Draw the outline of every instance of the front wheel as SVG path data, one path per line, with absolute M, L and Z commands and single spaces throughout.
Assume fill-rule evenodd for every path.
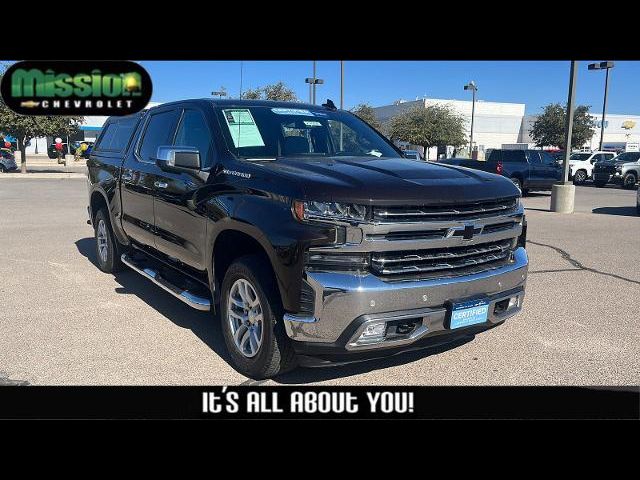
M 578 170 L 574 175 L 573 177 L 573 181 L 574 185 L 580 185 L 584 184 L 587 178 L 587 176 L 586 171 L 582 170 Z
M 6 171 L 6 169 L 4 165 L 0 164 L 0 173 L 5 173 Z
M 271 268 L 265 259 L 256 255 L 249 255 L 236 260 L 228 269 L 222 283 L 220 299 L 220 312 L 223 335 L 230 357 L 232 365 L 241 373 L 253 379 L 261 379 L 270 378 L 294 368 L 297 361 L 290 340 L 285 331 L 282 318 L 284 313 Z
M 623 188 L 628 189 L 632 189 L 635 185 L 637 181 L 636 176 L 632 173 L 627 173 L 624 178 L 623 181 Z

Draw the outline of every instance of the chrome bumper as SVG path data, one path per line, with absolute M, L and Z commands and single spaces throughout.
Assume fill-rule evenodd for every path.
M 526 249 L 519 247 L 514 252 L 512 262 L 499 268 L 466 276 L 416 281 L 386 282 L 371 274 L 357 275 L 346 273 L 306 272 L 305 277 L 315 292 L 315 308 L 313 316 L 307 317 L 285 314 L 284 321 L 287 333 L 292 340 L 307 343 L 343 343 L 346 350 L 365 350 L 413 343 L 420 339 L 438 331 L 446 330 L 447 307 L 451 302 L 476 297 L 484 297 L 490 300 L 490 312 L 496 303 L 512 295 L 519 296 L 516 307 L 499 315 L 490 314 L 487 325 L 499 323 L 521 310 L 528 265 Z M 423 318 L 422 326 L 415 330 L 409 338 L 369 345 L 354 345 L 353 340 L 369 321 L 384 319 L 394 320 L 409 316 Z M 345 334 L 349 335 L 345 342 Z

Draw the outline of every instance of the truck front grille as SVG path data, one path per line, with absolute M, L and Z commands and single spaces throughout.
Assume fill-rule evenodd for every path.
M 464 219 L 481 218 L 508 213 L 515 210 L 517 206 L 517 198 L 513 197 L 483 202 L 478 202 L 460 205 L 428 206 L 405 206 L 381 207 L 377 206 L 373 208 L 373 222 L 388 223 L 401 223 L 435 221 L 445 221 L 449 220 L 458 221 Z
M 377 252 L 372 254 L 371 261 L 371 269 L 374 274 L 381 276 L 403 275 L 420 273 L 447 272 L 454 272 L 458 270 L 463 270 L 469 267 L 482 265 L 488 269 L 496 263 L 501 263 L 510 257 L 514 242 L 511 239 L 469 246 L 453 247 L 437 249 L 397 252 Z

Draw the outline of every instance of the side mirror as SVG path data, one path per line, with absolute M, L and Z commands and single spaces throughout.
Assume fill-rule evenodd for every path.
M 161 169 L 169 171 L 199 170 L 201 166 L 200 158 L 200 154 L 197 148 L 186 146 L 159 146 L 156 155 L 156 163 Z

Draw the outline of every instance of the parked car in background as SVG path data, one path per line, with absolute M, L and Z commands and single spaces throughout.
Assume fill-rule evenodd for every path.
M 527 150 L 493 149 L 488 154 L 486 161 L 455 158 L 441 160 L 439 163 L 444 164 L 460 166 L 495 173 L 509 178 L 515 183 L 525 196 L 530 190 L 551 190 L 553 184 L 562 179 L 562 169 L 551 154 L 541 150 Z
M 17 165 L 15 159 L 15 155 L 10 151 L 12 150 L 3 148 L 4 149 L 0 149 L 0 173 L 11 171 L 17 169 Z
M 405 158 L 420 160 L 422 160 L 422 157 L 420 153 L 416 150 L 404 150 L 403 153 Z
M 637 203 L 636 207 L 638 215 L 640 215 L 640 187 L 637 192 Z
M 584 184 L 587 179 L 591 179 L 594 165 L 597 161 L 610 161 L 616 156 L 614 152 L 606 151 L 595 151 L 593 152 L 578 152 L 572 153 L 569 159 L 569 179 L 573 179 L 573 183 L 577 185 Z
M 605 162 L 599 162 L 594 165 L 593 174 L 594 185 L 599 188 L 604 187 L 607 183 L 611 183 L 621 185 L 625 188 L 633 188 L 640 177 L 640 152 L 624 152 Z

